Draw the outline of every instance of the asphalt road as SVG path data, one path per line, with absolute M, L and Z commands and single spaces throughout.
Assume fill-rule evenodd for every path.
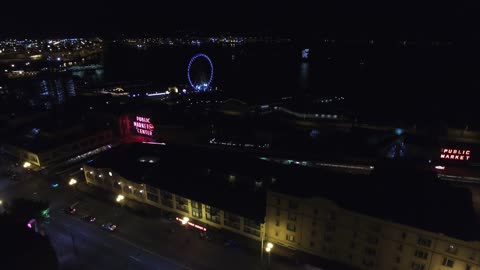
M 120 237 L 116 236 L 116 232 L 110 232 L 102 229 L 99 222 L 93 223 L 88 223 L 80 219 L 80 216 L 71 216 L 63 212 L 64 206 L 76 200 L 85 201 L 83 197 L 64 186 L 55 189 L 48 185 L 47 181 L 38 176 L 22 175 L 18 181 L 12 181 L 5 177 L 0 178 L 0 199 L 8 201 L 16 197 L 50 200 L 51 217 L 45 227 L 46 234 L 50 238 L 58 257 L 62 269 L 128 269 L 151 270 L 155 269 L 176 270 L 185 270 L 190 268 L 165 257 L 158 255 Z
M 187 229 L 176 222 L 171 222 L 164 219 L 138 216 L 114 203 L 97 199 L 85 193 L 79 192 L 66 184 L 71 175 L 62 175 L 54 180 L 49 177 L 36 174 L 27 174 L 14 181 L 0 177 L 0 199 L 7 201 L 15 197 L 46 199 L 50 200 L 51 217 L 45 227 L 45 231 L 50 238 L 58 257 L 62 270 L 81 269 L 151 269 L 174 270 L 182 269 L 201 270 L 242 270 L 246 269 L 253 270 L 266 269 L 260 260 L 257 252 L 240 248 L 224 247 L 222 238 L 209 241 L 199 238 L 199 232 L 193 228 Z M 272 269 L 280 270 L 293 269 L 302 269 L 298 266 L 287 264 L 272 257 Z M 78 201 L 78 214 L 72 216 L 63 211 L 64 207 Z M 112 222 L 118 225 L 118 229 L 114 232 L 105 231 L 101 227 L 101 223 Z M 84 214 L 89 214 L 97 217 L 96 223 L 87 223 L 79 218 Z M 75 176 L 79 182 L 83 181 L 80 170 Z M 59 188 L 54 188 L 49 185 L 58 180 Z

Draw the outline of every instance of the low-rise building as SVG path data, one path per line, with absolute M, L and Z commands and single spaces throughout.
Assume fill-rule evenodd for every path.
M 193 151 L 176 147 L 163 146 L 147 144 L 129 144 L 111 150 L 92 162 L 83 166 L 87 183 L 124 196 L 128 199 L 139 201 L 175 214 L 178 219 L 189 218 L 191 223 L 205 229 L 209 228 L 224 229 L 257 240 L 262 240 L 265 213 L 265 200 L 266 192 L 259 179 L 243 174 L 248 167 L 254 168 L 262 161 L 254 159 L 236 163 L 240 160 L 228 155 L 217 157 L 211 153 Z
M 188 216 L 192 225 L 202 229 L 214 228 L 227 230 L 259 241 L 259 249 L 263 240 L 302 253 L 334 261 L 361 269 L 386 269 L 445 270 L 449 269 L 480 270 L 480 243 L 473 216 L 470 193 L 463 189 L 458 189 L 420 174 L 413 178 L 407 173 L 392 171 L 388 174 L 378 172 L 371 175 L 353 175 L 334 173 L 302 166 L 276 164 L 243 154 L 146 144 L 133 144 L 112 149 L 84 167 L 87 182 L 116 194 L 175 213 L 179 221 Z
M 3 151 L 12 156 L 22 163 L 29 162 L 33 167 L 37 169 L 46 167 L 57 162 L 67 160 L 68 158 L 111 143 L 113 138 L 112 129 L 96 130 L 92 131 L 81 125 L 75 125 L 64 129 L 46 130 L 39 128 L 32 128 L 25 132 L 20 136 L 13 138 L 2 145 Z

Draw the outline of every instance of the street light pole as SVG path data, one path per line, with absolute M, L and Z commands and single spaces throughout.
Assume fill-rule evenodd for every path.
M 263 261 L 264 246 L 265 230 L 265 228 L 262 232 L 261 237 L 261 261 Z
M 265 250 L 268 254 L 268 262 L 267 267 L 270 268 L 270 258 L 271 254 L 270 254 L 273 247 L 273 244 L 269 242 L 268 242 L 266 246 Z

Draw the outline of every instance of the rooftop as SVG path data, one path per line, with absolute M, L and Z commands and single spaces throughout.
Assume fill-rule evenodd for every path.
M 195 149 L 176 146 L 163 146 L 147 144 L 129 144 L 120 146 L 105 153 L 88 165 L 97 168 L 109 168 L 129 180 L 145 184 L 232 212 L 262 222 L 265 215 L 266 203 L 266 195 L 265 182 L 271 180 L 263 174 L 264 168 L 271 164 L 250 156 L 241 154 L 225 153 L 207 149 Z
M 401 166 L 380 163 L 376 165 L 377 170 L 371 176 L 342 174 L 315 168 L 292 165 L 287 166 L 266 161 L 245 153 L 220 151 L 211 149 L 169 145 L 165 146 L 146 144 L 129 144 L 110 150 L 88 165 L 98 168 L 110 168 L 129 180 L 157 187 L 164 190 L 260 221 L 265 217 L 265 197 L 267 189 L 304 198 L 321 197 L 333 201 L 342 208 L 382 219 L 431 231 L 466 240 L 475 240 L 479 238 L 473 227 L 475 225 L 471 195 L 468 190 L 455 187 L 437 180 L 436 176 L 427 171 L 417 171 L 404 164 Z

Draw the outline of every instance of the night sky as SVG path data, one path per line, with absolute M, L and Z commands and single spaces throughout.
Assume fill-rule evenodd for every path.
M 252 32 L 307 36 L 322 34 L 356 37 L 374 37 L 387 38 L 399 36 L 410 38 L 429 37 L 448 39 L 469 38 L 477 35 L 479 4 L 472 1 L 372 1 L 251 1 L 148 1 L 144 0 L 120 1 L 85 0 L 81 1 L 28 1 L 2 1 L 0 21 L 2 26 L 0 35 L 7 36 L 28 34 L 37 36 L 52 35 L 116 35 L 122 33 L 167 33 L 181 30 L 209 32 L 223 31 L 242 32 Z

